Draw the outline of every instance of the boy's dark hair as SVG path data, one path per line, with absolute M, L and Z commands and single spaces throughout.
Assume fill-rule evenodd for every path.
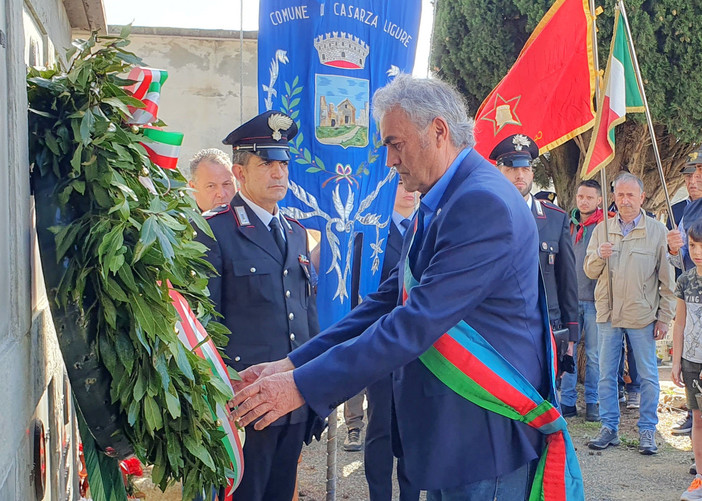
M 693 222 L 687 230 L 687 234 L 689 239 L 696 241 L 694 242 L 702 243 L 702 218 L 701 220 L 697 220 Z
M 600 186 L 599 182 L 593 179 L 589 179 L 587 180 L 581 181 L 578 185 L 576 189 L 582 186 L 596 189 L 597 192 L 600 197 L 602 194 L 601 186 Z

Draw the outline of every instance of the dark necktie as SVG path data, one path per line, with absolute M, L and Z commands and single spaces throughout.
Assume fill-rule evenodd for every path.
M 281 252 L 284 258 L 286 255 L 286 243 L 281 231 L 281 226 L 278 217 L 273 217 L 269 224 L 270 229 L 273 234 L 274 239 Z
M 416 261 L 421 244 L 423 236 L 424 228 L 424 214 L 420 206 L 415 219 L 415 226 L 413 238 L 411 247 L 409 250 L 408 257 L 410 261 L 410 264 L 414 265 Z
M 401 228 L 403 229 L 402 233 L 405 234 L 410 225 L 410 220 L 406 218 L 400 222 L 400 223 Z

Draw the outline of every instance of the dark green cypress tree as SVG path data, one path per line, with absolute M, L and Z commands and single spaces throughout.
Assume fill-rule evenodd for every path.
M 702 138 L 702 1 L 680 2 L 676 0 L 626 0 L 626 7 L 657 136 L 667 182 L 671 196 L 682 184 L 682 177 L 678 172 L 687 155 Z M 435 75 L 455 85 L 466 97 L 471 113 L 475 113 L 479 105 L 510 68 L 529 35 L 553 2 L 549 0 L 436 0 L 431 66 Z M 627 122 L 617 127 L 617 155 L 606 171 L 610 180 L 621 169 L 626 168 L 643 178 L 648 196 L 647 207 L 651 210 L 663 210 L 663 193 L 656 167 L 644 114 L 628 115 Z M 537 170 L 537 179 L 542 185 L 552 181 L 559 196 L 559 203 L 565 208 L 571 207 L 585 151 L 589 143 L 590 131 L 554 150 L 542 161 L 543 167 Z M 605 9 L 597 19 L 600 69 L 605 70 L 613 26 L 615 0 L 595 2 Z

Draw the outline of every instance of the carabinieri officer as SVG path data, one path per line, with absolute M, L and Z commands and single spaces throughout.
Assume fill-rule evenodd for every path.
M 201 233 L 197 238 L 210 249 L 206 257 L 220 275 L 211 278 L 209 284 L 211 298 L 223 317 L 223 323 L 232 331 L 226 350 L 231 365 L 238 371 L 256 364 L 280 359 L 319 332 L 315 297 L 310 282 L 310 263 L 306 232 L 300 223 L 281 214 L 277 204 L 287 193 L 289 152 L 288 141 L 296 135 L 298 129 L 292 118 L 280 112 L 267 111 L 232 131 L 223 142 L 233 147 L 233 172 L 240 184 L 240 191 L 232 200 L 230 205 L 222 205 L 204 214 L 217 241 Z M 254 430 L 253 425 L 246 427 L 243 478 L 233 497 L 234 501 L 291 501 L 294 491 L 298 459 L 305 436 L 308 418 L 313 418 L 306 405 L 261 431 Z
M 568 345 L 567 354 L 573 356 L 574 346 L 579 337 L 578 320 L 577 279 L 574 254 L 571 241 L 568 216 L 564 210 L 550 202 L 536 199 L 531 194 L 534 176 L 532 166 L 533 160 L 539 156 L 539 150 L 533 139 L 525 135 L 515 134 L 504 139 L 494 148 L 490 155 L 490 160 L 495 160 L 498 168 L 515 186 L 528 204 L 536 221 L 539 235 L 539 259 L 546 291 L 550 320 L 554 332 L 567 328 Z M 563 406 L 563 417 L 569 417 L 578 415 L 575 407 Z

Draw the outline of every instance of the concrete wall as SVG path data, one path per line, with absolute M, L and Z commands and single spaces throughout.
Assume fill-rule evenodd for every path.
M 70 43 L 73 23 L 65 8 L 70 6 L 75 14 L 90 10 L 90 17 L 98 19 L 103 11 L 101 0 L 8 0 L 0 3 L 0 236 L 0 382 L 0 403 L 0 422 L 0 500 L 54 500 L 77 499 L 77 457 L 78 439 L 69 387 L 48 308 L 35 241 L 33 201 L 30 193 L 27 136 L 26 64 L 51 65 Z M 40 443 L 34 437 L 35 423 L 42 423 L 45 433 L 43 445 L 46 452 L 45 492 L 38 496 L 35 480 L 34 448 Z
M 179 169 L 188 176 L 188 159 L 201 148 L 214 147 L 230 152 L 230 147 L 224 147 L 221 142 L 231 130 L 257 114 L 257 41 L 255 32 L 245 32 L 243 44 L 243 75 L 241 71 L 242 54 L 238 31 L 133 27 L 130 39 L 133 43 L 127 48 L 143 59 L 148 67 L 168 70 L 168 79 L 162 89 L 158 116 L 168 124 L 168 130 L 186 133 L 179 160 Z M 240 119 L 240 103 L 243 96 L 243 122 Z M 242 97 L 240 90 L 240 81 L 244 81 Z M 110 27 L 110 31 L 117 31 L 119 27 Z

